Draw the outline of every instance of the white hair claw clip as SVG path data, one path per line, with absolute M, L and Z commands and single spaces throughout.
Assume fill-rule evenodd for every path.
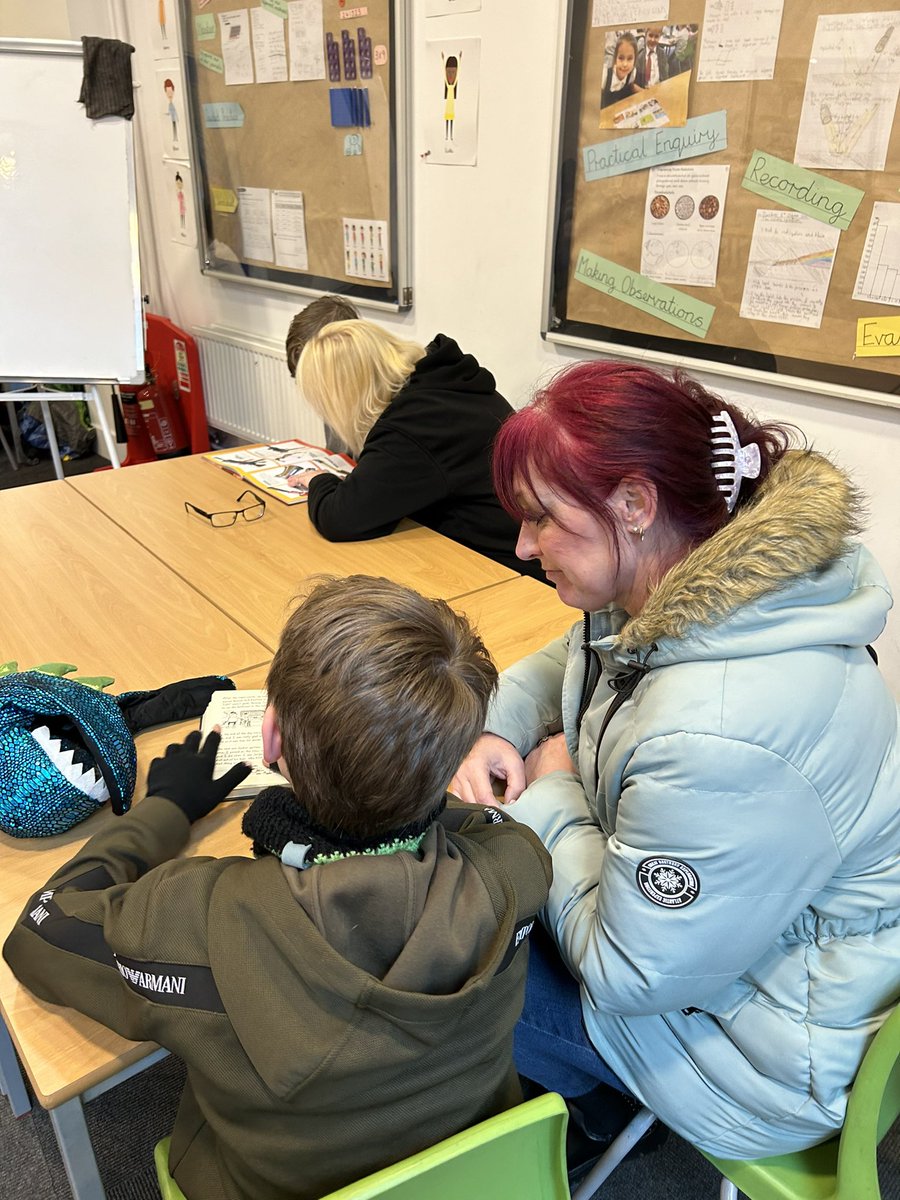
M 735 426 L 728 412 L 724 410 L 712 417 L 711 439 L 712 445 L 712 469 L 717 481 L 719 491 L 723 493 L 728 513 L 733 512 L 743 479 L 758 479 L 761 469 L 761 460 L 759 448 L 754 442 L 745 447 L 740 444 Z

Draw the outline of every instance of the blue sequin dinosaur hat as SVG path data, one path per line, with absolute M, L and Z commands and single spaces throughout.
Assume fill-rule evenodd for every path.
M 34 670 L 0 676 L 0 829 L 14 837 L 30 838 L 58 835 L 95 813 L 107 800 L 117 815 L 129 810 L 136 780 L 136 752 L 132 733 L 151 725 L 200 715 L 214 690 L 234 688 L 233 682 L 219 675 L 184 681 L 153 691 L 122 693 L 117 698 L 76 680 Z

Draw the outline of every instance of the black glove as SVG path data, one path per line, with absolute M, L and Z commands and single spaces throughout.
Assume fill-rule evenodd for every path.
M 158 795 L 169 799 L 181 809 L 191 823 L 208 814 L 237 786 L 251 773 L 251 765 L 244 763 L 235 764 L 224 776 L 216 780 L 212 778 L 220 737 L 218 732 L 210 732 L 200 749 L 201 731 L 194 731 L 188 735 L 183 743 L 173 743 L 167 747 L 164 757 L 154 759 L 150 765 L 147 781 L 147 795 Z
M 173 682 L 157 689 L 123 693 L 116 697 L 126 723 L 133 734 L 155 725 L 190 719 L 203 714 L 213 693 L 220 690 L 234 690 L 235 683 L 227 676 L 206 676 Z

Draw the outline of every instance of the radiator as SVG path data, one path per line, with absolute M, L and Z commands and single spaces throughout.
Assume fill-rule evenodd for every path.
M 302 398 L 287 369 L 283 345 L 267 339 L 248 336 L 239 331 L 217 326 L 193 328 L 192 333 L 197 343 L 201 365 L 208 425 L 248 442 L 269 442 L 297 438 L 321 445 L 325 436 L 322 421 Z

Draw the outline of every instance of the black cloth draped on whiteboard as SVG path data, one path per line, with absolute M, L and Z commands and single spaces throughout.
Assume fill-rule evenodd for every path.
M 131 61 L 134 47 L 119 40 L 87 36 L 82 37 L 84 73 L 79 102 L 85 105 L 86 115 L 93 120 L 109 116 L 121 116 L 131 120 L 134 113 L 134 106 Z

